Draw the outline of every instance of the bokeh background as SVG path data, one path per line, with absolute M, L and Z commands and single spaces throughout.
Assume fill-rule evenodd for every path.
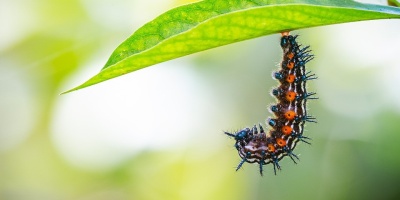
M 265 176 L 260 178 L 257 166 L 246 164 L 236 173 L 235 168 L 240 160 L 233 146 L 234 141 L 223 135 L 223 131 L 233 131 L 264 121 L 269 115 L 267 107 L 275 101 L 268 92 L 278 83 L 271 78 L 271 72 L 277 69 L 281 56 L 278 34 L 221 47 L 160 64 L 78 91 L 60 96 L 60 93 L 81 83 L 99 71 L 115 48 L 139 27 L 170 8 L 194 1 L 182 0 L 34 0 L 0 0 L 0 199 L 13 200 L 64 200 L 187 199 L 193 200 L 219 199 L 400 199 L 400 61 L 400 20 L 386 20 L 359 22 L 298 30 L 300 43 L 311 45 L 316 57 L 308 66 L 320 79 L 309 83 L 309 90 L 318 92 L 320 99 L 309 103 L 309 112 L 318 118 L 319 123 L 307 125 L 305 134 L 313 139 L 312 145 L 300 144 L 295 152 L 300 154 L 301 162 L 295 166 L 288 158 L 281 161 L 282 169 L 275 177 L 271 166 L 265 166 Z M 384 4 L 385 1 L 372 1 L 368 3 Z

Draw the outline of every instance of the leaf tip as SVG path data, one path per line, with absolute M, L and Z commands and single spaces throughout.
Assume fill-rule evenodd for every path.
M 59 94 L 62 95 L 73 92 L 74 91 L 81 89 L 80 87 L 77 87 L 73 88 L 69 90 L 65 91 Z

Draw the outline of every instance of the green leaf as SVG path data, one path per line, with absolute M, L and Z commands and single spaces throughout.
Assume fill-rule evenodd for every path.
M 208 0 L 182 6 L 166 12 L 137 30 L 134 34 L 117 47 L 101 71 L 96 75 L 81 85 L 70 90 L 65 93 L 87 87 L 158 63 L 159 63 L 208 49 L 258 37 L 290 30 L 333 24 L 366 20 L 400 18 L 400 9 L 395 7 L 365 4 L 358 3 L 348 0 L 328 0 L 324 1 L 312 0 Z

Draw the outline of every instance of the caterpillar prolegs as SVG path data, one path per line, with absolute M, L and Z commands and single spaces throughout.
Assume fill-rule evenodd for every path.
M 307 114 L 307 100 L 313 99 L 317 99 L 314 92 L 307 92 L 306 83 L 310 80 L 317 79 L 315 75 L 305 69 L 305 65 L 314 58 L 309 47 L 298 44 L 296 40 L 298 35 L 292 36 L 287 32 L 283 32 L 280 42 L 283 52 L 283 58 L 281 64 L 280 70 L 273 73 L 273 78 L 279 81 L 279 86 L 272 90 L 271 94 L 276 97 L 278 102 L 270 107 L 270 112 L 274 114 L 276 118 L 267 118 L 267 124 L 272 128 L 266 133 L 260 123 L 258 129 L 256 125 L 251 128 L 245 128 L 235 133 L 224 132 L 225 134 L 235 139 L 235 147 L 242 160 L 235 170 L 239 170 L 245 162 L 250 163 L 258 163 L 260 174 L 263 175 L 263 166 L 272 163 L 275 175 L 277 169 L 280 170 L 279 160 L 287 156 L 295 163 L 299 158 L 293 151 L 299 141 L 309 144 L 311 139 L 303 135 L 305 122 L 316 122 L 315 118 Z

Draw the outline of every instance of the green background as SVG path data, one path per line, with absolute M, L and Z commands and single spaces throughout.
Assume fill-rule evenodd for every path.
M 309 103 L 309 112 L 318 118 L 319 124 L 307 124 L 305 135 L 313 138 L 311 146 L 303 144 L 297 146 L 295 153 L 300 154 L 301 162 L 295 166 L 289 158 L 281 161 L 282 170 L 275 177 L 271 166 L 266 166 L 264 177 L 260 177 L 256 165 L 245 164 L 242 170 L 234 171 L 240 160 L 233 146 L 234 141 L 223 135 L 223 131 L 233 131 L 264 121 L 270 115 L 267 107 L 275 101 L 268 93 L 278 83 L 271 78 L 272 71 L 277 70 L 282 55 L 279 45 L 279 35 L 273 35 L 217 48 L 153 66 L 79 91 L 59 96 L 60 93 L 85 80 L 99 71 L 115 48 L 135 30 L 158 15 L 171 8 L 190 1 L 155 0 L 145 1 L 46 0 L 28 1 L 24 0 L 4 1 L 0 2 L 0 144 L 0 199 L 177 199 L 398 199 L 400 182 L 400 88 L 400 66 L 398 59 L 400 48 L 400 20 L 367 21 L 299 30 L 292 33 L 300 35 L 298 42 L 311 45 L 316 58 L 306 66 L 318 75 L 319 79 L 308 83 L 310 91 L 316 91 L 320 99 Z M 368 1 L 375 4 L 383 1 Z

